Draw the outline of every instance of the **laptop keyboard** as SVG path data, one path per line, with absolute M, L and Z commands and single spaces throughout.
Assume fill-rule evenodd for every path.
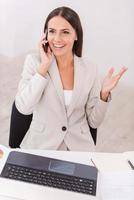
M 64 175 L 64 174 L 47 171 L 43 171 L 35 169 L 29 168 L 24 167 L 11 164 L 7 163 L 9 164 L 6 164 L 1 175 L 1 176 L 6 178 L 13 179 L 30 183 L 33 183 L 46 186 L 62 189 L 76 192 L 88 194 L 96 196 L 96 182 L 93 180 L 85 179 L 72 176 L 68 175 Z

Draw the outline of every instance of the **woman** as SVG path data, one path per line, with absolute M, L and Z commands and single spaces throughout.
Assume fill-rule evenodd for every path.
M 22 142 L 21 147 L 26 148 L 52 149 L 63 150 L 86 151 L 90 151 L 94 150 L 94 143 L 90 133 L 89 126 L 93 128 L 97 128 L 103 120 L 106 111 L 111 90 L 115 87 L 121 77 L 126 70 L 127 69 L 123 67 L 117 76 L 112 76 L 114 69 L 110 69 L 101 86 L 97 76 L 97 70 L 95 66 L 82 58 L 82 53 L 83 33 L 79 17 L 75 11 L 67 7 L 59 7 L 52 11 L 47 17 L 44 29 L 44 35 L 39 44 L 40 55 L 36 54 L 27 56 L 24 66 L 24 68 L 15 101 L 17 109 L 24 114 L 29 114 L 33 113 L 33 119 L 30 128 L 27 133 Z

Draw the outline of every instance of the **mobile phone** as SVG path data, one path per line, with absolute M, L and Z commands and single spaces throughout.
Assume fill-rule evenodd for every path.
M 43 44 L 43 48 L 46 53 L 48 52 L 48 48 L 49 44 L 47 43 L 45 44 Z
M 47 53 L 49 44 L 48 45 L 48 41 L 47 43 L 43 44 L 43 48 L 46 53 Z M 46 38 L 45 38 L 47 41 L 47 37 L 48 33 L 46 33 Z

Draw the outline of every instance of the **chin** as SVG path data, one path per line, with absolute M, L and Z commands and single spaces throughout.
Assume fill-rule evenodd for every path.
M 53 51 L 54 56 L 58 57 L 63 56 L 67 55 L 65 54 L 67 53 L 59 52 L 55 52 Z

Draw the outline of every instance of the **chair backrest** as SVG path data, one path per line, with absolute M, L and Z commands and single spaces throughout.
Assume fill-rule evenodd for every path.
M 19 112 L 16 107 L 15 102 L 14 102 L 12 107 L 10 123 L 10 127 L 9 140 L 9 146 L 12 148 L 19 148 L 22 141 L 26 133 L 30 126 L 32 120 L 33 114 L 27 115 L 25 115 Z M 90 126 L 90 131 L 94 141 L 94 142 L 96 146 L 97 136 L 97 128 L 95 129 L 91 127 Z
M 93 128 L 89 126 L 91 134 L 92 137 L 95 145 L 96 145 L 97 141 L 97 128 Z
M 9 141 L 9 146 L 12 148 L 19 148 L 20 145 L 27 131 L 28 130 L 32 120 L 32 116 L 34 115 L 30 114 L 32 115 L 24 115 L 19 112 L 16 107 L 15 102 L 14 102 L 12 106 L 11 116 L 10 123 Z

